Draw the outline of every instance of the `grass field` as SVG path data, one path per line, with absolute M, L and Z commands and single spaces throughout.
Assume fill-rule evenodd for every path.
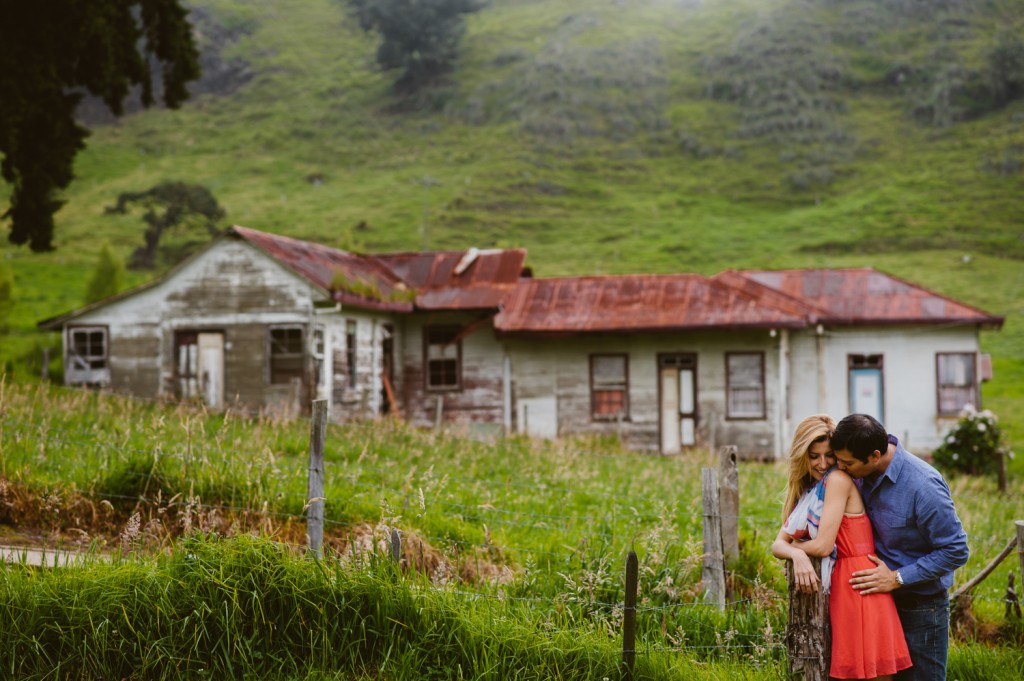
M 325 465 L 326 573 L 302 560 L 308 433 L 306 423 L 253 420 L 64 389 L 5 384 L 0 402 L 0 469 L 4 483 L 0 524 L 44 541 L 164 557 L 37 574 L 17 567 L 0 572 L 7 587 L 0 604 L 20 624 L 7 629 L 13 658 L 0 659 L 0 665 L 40 679 L 57 659 L 88 676 L 137 669 L 139 678 L 162 678 L 173 667 L 196 675 L 199 667 L 237 678 L 274 669 L 285 679 L 338 668 L 391 678 L 412 678 L 426 664 L 438 678 L 472 677 L 515 678 L 531 668 L 551 669 L 550 678 L 615 678 L 619 657 L 625 554 L 632 549 L 639 557 L 638 663 L 642 678 L 782 678 L 785 583 L 780 566 L 767 551 L 776 528 L 784 470 L 779 464 L 740 464 L 740 555 L 729 576 L 734 605 L 722 614 L 703 604 L 700 468 L 713 463 L 708 453 L 661 457 L 625 452 L 609 441 L 531 442 L 516 438 L 489 444 L 394 423 L 329 428 Z M 1004 618 L 1002 598 L 1013 561 L 1007 561 L 974 591 L 973 618 L 965 624 L 951 662 L 962 678 L 1013 678 L 1022 668 L 1020 624 Z M 1013 535 L 1023 480 L 1020 460 L 1013 462 L 1010 494 L 998 495 L 993 479 L 956 477 L 949 481 L 970 539 L 972 559 L 956 576 L 961 585 L 992 559 Z M 401 530 L 403 577 L 384 564 L 391 530 Z M 98 625 L 104 620 L 132 622 L 132 649 Z M 258 541 L 224 538 L 254 534 L 273 538 L 286 548 Z M 248 619 L 256 601 L 265 604 L 254 629 Z M 359 650 L 340 660 L 322 651 Z M 336 622 L 309 634 L 310 621 Z

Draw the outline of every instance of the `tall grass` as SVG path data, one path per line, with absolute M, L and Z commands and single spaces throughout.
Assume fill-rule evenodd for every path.
M 521 675 L 522 650 L 554 645 L 572 658 L 525 659 L 557 678 L 612 673 L 622 613 L 624 559 L 630 549 L 640 557 L 639 663 L 653 679 L 692 673 L 749 673 L 751 678 L 778 678 L 785 611 L 782 569 L 766 550 L 777 526 L 783 471 L 780 465 L 743 462 L 740 471 L 740 557 L 730 570 L 731 606 L 722 614 L 702 602 L 700 467 L 714 463 L 707 452 L 665 458 L 626 452 L 608 439 L 539 443 L 517 438 L 482 444 L 451 432 L 420 431 L 392 422 L 329 427 L 326 456 L 326 573 L 331 584 L 384 580 L 398 591 L 379 596 L 389 602 L 428 593 L 426 640 L 415 631 L 383 629 L 403 644 L 384 650 L 372 647 L 344 662 L 354 675 L 380 668 L 384 677 L 411 678 L 419 668 L 441 677 Z M 136 643 L 85 641 L 89 614 L 21 615 L 28 636 L 69 636 L 74 642 L 59 655 L 32 653 L 43 667 L 72 654 L 68 678 L 90 677 L 94 665 L 135 665 L 144 678 L 160 678 L 168 659 L 189 675 L 231 664 L 236 679 L 270 668 L 331 673 L 324 650 L 350 650 L 315 638 L 296 649 L 291 620 L 249 621 L 267 616 L 260 608 L 293 600 L 326 609 L 327 614 L 299 610 L 299 622 L 339 619 L 337 595 L 280 594 L 302 575 L 320 577 L 295 555 L 304 543 L 308 424 L 207 412 L 187 405 L 164 405 L 85 391 L 0 382 L 0 522 L 68 545 L 77 542 L 113 551 L 170 552 L 162 561 L 98 563 L 87 569 L 114 583 L 85 593 L 100 600 L 84 611 L 105 611 L 104 592 L 117 604 L 139 591 L 162 589 L 187 605 L 149 604 Z M 978 572 L 1012 537 L 1023 481 L 1015 475 L 1008 496 L 996 495 L 994 479 L 954 478 L 950 483 L 969 537 L 973 557 L 957 575 L 958 585 Z M 67 596 L 90 579 L 72 570 L 45 576 L 14 568 L 6 576 L 24 604 L 38 598 L 35 590 L 65 589 L 55 601 L 81 602 Z M 1001 620 L 1008 562 L 974 591 L 978 627 L 964 635 L 986 641 Z M 394 529 L 402 533 L 401 573 L 377 564 Z M 487 622 L 487 629 L 445 629 L 457 616 Z M 269 535 L 275 542 L 222 542 L 221 536 Z M 1016 669 L 1012 653 L 991 652 L 999 669 Z M 469 650 L 449 655 L 450 638 Z M 390 622 L 390 604 L 373 616 Z M 1020 642 L 1011 627 L 1002 638 Z M 188 600 L 201 595 L 208 609 Z M 544 645 L 527 635 L 540 630 Z M 182 654 L 182 645 L 203 653 Z

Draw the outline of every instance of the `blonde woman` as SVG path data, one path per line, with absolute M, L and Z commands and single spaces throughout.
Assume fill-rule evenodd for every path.
M 829 441 L 836 424 L 827 414 L 806 417 L 796 428 L 789 456 L 789 474 L 782 514 L 783 525 L 772 545 L 772 554 L 779 558 L 792 561 L 797 588 L 806 592 L 822 590 L 829 593 L 832 635 L 831 677 L 843 679 L 891 679 L 896 672 L 911 666 L 910 656 L 891 594 L 859 595 L 850 584 L 853 571 L 875 566 L 867 556 L 875 553 L 872 530 L 858 489 L 849 475 L 835 467 L 836 460 Z M 816 573 L 810 561 L 811 556 L 822 558 L 822 576 Z

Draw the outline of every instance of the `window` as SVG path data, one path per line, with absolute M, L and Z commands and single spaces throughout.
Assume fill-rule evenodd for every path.
M 766 415 L 764 360 L 764 352 L 737 353 L 726 353 L 727 385 L 727 418 L 736 419 L 764 419 Z
M 346 357 L 347 385 L 349 389 L 354 389 L 357 385 L 357 322 L 354 320 L 346 320 L 346 347 L 345 345 Z
M 439 326 L 435 327 L 427 327 L 425 331 L 425 348 L 426 386 L 428 390 L 458 390 L 461 386 L 461 342 L 458 338 L 459 328 L 448 326 Z
M 626 354 L 596 354 L 590 356 L 590 374 L 592 417 L 596 420 L 612 420 L 628 418 L 629 409 L 628 400 L 628 359 Z
M 175 368 L 177 379 L 178 397 L 185 399 L 199 395 L 198 370 L 198 332 L 175 332 Z
M 957 415 L 966 405 L 979 406 L 975 366 L 975 353 L 938 353 L 936 357 L 937 377 L 937 390 L 938 414 L 943 415 Z
M 66 376 L 68 384 L 96 384 L 109 383 L 110 377 L 108 363 L 108 333 L 106 327 L 73 327 L 68 329 L 68 335 L 66 349 Z
M 304 362 L 303 333 L 302 327 L 276 327 L 270 329 L 269 343 L 270 384 L 288 384 L 295 378 L 302 379 Z

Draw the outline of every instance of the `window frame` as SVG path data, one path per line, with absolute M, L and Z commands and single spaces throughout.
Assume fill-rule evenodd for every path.
M 461 333 L 462 326 L 447 324 L 423 326 L 423 363 L 424 373 L 423 382 L 425 391 L 432 393 L 457 392 L 463 390 L 463 353 Z M 455 355 L 454 384 L 432 384 L 432 378 L 431 363 L 437 361 L 449 362 L 453 360 L 444 357 L 432 358 L 430 352 L 431 347 L 437 346 L 446 347 L 450 345 L 455 345 Z M 432 341 L 431 333 L 442 334 L 450 334 L 451 339 L 446 342 Z
M 936 409 L 938 417 L 958 417 L 968 403 L 977 409 L 981 408 L 980 399 L 978 355 L 976 351 L 953 351 L 949 352 L 935 352 Z M 955 357 L 959 356 L 964 357 L 968 355 L 971 359 L 971 375 L 967 384 L 942 384 L 942 357 Z M 969 388 L 969 398 L 954 410 L 943 410 L 943 403 L 942 394 L 944 388 Z
M 630 417 L 630 386 L 629 353 L 589 353 L 588 362 L 590 404 L 591 420 L 601 422 L 628 421 Z M 595 367 L 597 359 L 610 359 L 613 358 L 621 358 L 623 365 L 623 376 L 621 385 L 622 399 L 622 410 L 616 414 L 598 413 L 598 392 L 615 392 L 615 388 L 606 387 L 616 384 L 598 385 L 595 376 Z
M 83 325 L 79 326 L 67 326 L 65 340 L 65 367 L 66 383 L 70 385 L 102 385 L 110 382 L 110 334 L 108 325 Z M 101 333 L 102 355 L 90 354 L 85 357 L 81 357 L 75 348 L 75 334 L 86 334 Z M 87 365 L 80 368 L 73 366 L 76 358 L 81 360 Z M 87 344 L 91 352 L 91 340 L 87 340 Z M 97 361 L 101 362 L 100 366 L 94 365 Z
M 358 320 L 346 317 L 345 325 L 346 389 L 353 390 L 358 386 Z
M 735 421 L 746 421 L 767 420 L 766 354 L 764 351 L 745 350 L 747 351 L 727 351 L 724 356 L 726 380 L 725 402 L 726 410 L 726 420 Z M 760 414 L 747 413 L 733 414 L 732 393 L 734 387 L 740 390 L 740 386 L 734 386 L 730 359 L 741 356 L 756 356 L 759 360 L 759 381 L 756 387 L 759 388 L 760 408 Z M 750 389 L 754 386 L 741 386 L 744 389 Z
M 280 324 L 267 326 L 267 353 L 266 358 L 267 384 L 271 386 L 279 386 L 290 385 L 294 377 L 304 381 L 306 372 L 306 345 L 307 336 L 305 327 L 300 324 Z M 274 335 L 278 331 L 299 331 L 298 351 L 275 354 L 274 350 L 275 346 Z M 287 381 L 275 381 L 275 377 L 281 369 L 275 369 L 275 359 L 279 361 L 283 359 L 298 360 L 299 364 L 298 369 L 291 371 Z

